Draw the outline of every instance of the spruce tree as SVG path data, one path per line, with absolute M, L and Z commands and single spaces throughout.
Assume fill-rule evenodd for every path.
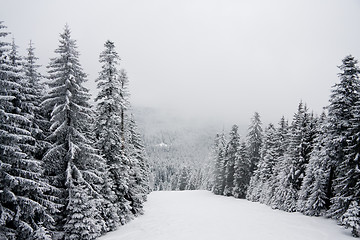
M 359 144 L 358 142 L 360 129 L 359 126 L 359 117 L 360 95 L 359 96 L 360 85 L 359 76 L 360 70 L 355 59 L 351 55 L 344 58 L 339 69 L 343 71 L 339 74 L 340 82 L 333 87 L 329 108 L 329 125 L 331 130 L 329 132 L 329 143 L 326 147 L 332 162 L 332 167 L 336 166 L 335 177 L 333 183 L 333 196 L 331 200 L 332 204 L 329 210 L 329 215 L 338 220 L 346 226 L 349 226 L 349 222 L 343 220 L 343 216 L 349 213 L 350 206 L 355 206 L 354 200 L 359 205 L 360 174 L 359 173 Z
M 141 136 L 139 133 L 137 125 L 134 118 L 133 114 L 131 114 L 130 119 L 127 126 L 128 130 L 128 138 L 127 142 L 130 149 L 130 156 L 133 161 L 132 167 L 133 169 L 133 177 L 135 186 L 138 190 L 137 194 L 141 196 L 142 202 L 146 201 L 148 192 L 150 192 L 149 181 L 150 176 L 148 160 L 145 151 L 145 147 Z
M 276 194 L 277 189 L 280 187 L 280 183 L 281 179 L 280 175 L 284 166 L 283 165 L 284 156 L 288 147 L 289 137 L 289 125 L 287 121 L 282 117 L 276 129 L 275 138 L 275 142 L 274 147 L 277 155 L 273 170 L 273 174 L 270 177 L 268 181 L 268 187 L 266 193 L 267 197 L 265 202 L 274 208 L 277 208 L 281 202 L 281 201 Z
M 0 231 L 5 239 L 29 239 L 33 238 L 40 228 L 46 229 L 51 227 L 53 220 L 48 211 L 56 211 L 56 206 L 52 203 L 44 192 L 51 188 L 42 177 L 42 170 L 41 162 L 32 157 L 35 146 L 35 140 L 31 135 L 30 129 L 32 120 L 25 108 L 25 100 L 26 90 L 24 84 L 20 58 L 17 53 L 17 48 L 13 40 L 11 49 L 9 44 L 1 39 L 9 34 L 2 30 L 6 27 L 0 22 L 0 219 Z
M 233 192 L 234 182 L 235 167 L 235 163 L 238 162 L 238 158 L 239 158 L 238 152 L 240 145 L 240 137 L 238 133 L 238 127 L 237 125 L 233 125 L 229 135 L 229 141 L 226 147 L 225 152 L 225 182 L 224 195 L 228 196 L 232 196 Z
M 261 155 L 262 135 L 263 135 L 262 126 L 259 113 L 255 112 L 253 117 L 251 120 L 251 125 L 250 125 L 248 130 L 249 130 L 247 137 L 248 144 L 248 149 L 251 166 L 250 169 L 250 174 L 252 175 L 255 170 L 258 163 L 260 159 Z
M 217 134 L 215 140 L 215 142 L 213 148 L 213 152 L 212 154 L 215 162 L 214 173 L 214 185 L 213 190 L 214 194 L 219 195 L 223 195 L 225 186 L 225 147 L 226 143 L 225 136 L 222 132 L 222 134 Z
M 264 204 L 267 195 L 269 184 L 269 180 L 273 173 L 273 169 L 277 160 L 278 156 L 276 145 L 277 144 L 276 137 L 276 129 L 271 123 L 265 130 L 263 141 L 263 145 L 262 149 L 261 158 L 257 167 L 254 173 L 250 188 L 252 188 L 252 194 L 248 197 L 253 201 L 259 201 Z
M 126 154 L 130 160 L 129 165 L 129 189 L 127 199 L 130 199 L 131 212 L 136 216 L 143 214 L 143 204 L 146 200 L 149 192 L 149 166 L 145 154 L 144 146 L 143 146 L 141 137 L 137 129 L 137 126 L 133 115 L 131 114 L 129 118 L 125 127 L 126 133 L 126 149 Z
M 94 239 L 105 230 L 104 220 L 94 216 L 102 216 L 99 207 L 103 200 L 99 192 L 104 180 L 103 177 L 105 168 L 103 160 L 92 146 L 89 133 L 91 118 L 91 110 L 88 102 L 90 98 L 88 91 L 83 85 L 86 80 L 86 75 L 81 68 L 76 43 L 71 37 L 69 27 L 65 26 L 64 32 L 60 35 L 59 46 L 55 51 L 57 57 L 51 59 L 48 67 L 49 78 L 48 82 L 49 90 L 42 103 L 43 110 L 50 113 L 51 133 L 47 138 L 51 145 L 43 158 L 45 165 L 45 172 L 51 184 L 58 190 L 54 192 L 54 197 L 64 206 L 60 214 L 56 215 L 57 229 L 65 232 L 64 239 Z M 86 205 L 82 204 L 84 199 L 88 201 Z M 80 210 L 82 214 L 78 215 Z
M 295 113 L 291 127 L 288 147 L 282 161 L 281 171 L 279 174 L 280 180 L 280 184 L 276 194 L 280 204 L 279 208 L 286 211 L 296 211 L 299 191 L 305 175 L 305 168 L 309 161 L 310 155 L 313 148 L 315 135 L 315 120 L 312 114 L 309 114 L 306 107 L 300 101 L 297 113 Z
M 360 217 L 359 219 L 360 211 L 360 207 L 358 201 L 354 200 L 355 201 L 351 201 L 348 208 L 344 214 L 340 217 L 340 222 L 347 228 L 351 227 L 350 228 L 352 229 L 352 235 L 355 237 L 360 237 Z
M 114 43 L 108 40 L 104 45 L 105 49 L 101 52 L 99 60 L 102 64 L 102 68 L 96 81 L 97 81 L 99 92 L 95 100 L 97 104 L 97 118 L 95 126 L 95 132 L 97 140 L 97 145 L 104 157 L 108 166 L 109 174 L 112 184 L 111 191 L 116 195 L 110 198 L 116 209 L 120 221 L 123 225 L 131 219 L 131 199 L 129 191 L 130 187 L 130 160 L 126 153 L 125 149 L 126 141 L 124 109 L 127 105 L 127 102 L 124 102 L 124 94 L 123 90 L 124 80 L 118 68 L 120 59 L 115 49 Z
M 25 105 L 28 112 L 32 119 L 31 130 L 32 134 L 37 141 L 36 157 L 40 159 L 45 149 L 47 144 L 44 140 L 45 136 L 44 130 L 46 130 L 46 124 L 47 122 L 44 115 L 41 111 L 40 105 L 45 92 L 44 86 L 42 82 L 43 77 L 39 72 L 40 65 L 35 62 L 39 59 L 35 55 L 35 49 L 31 40 L 27 49 L 27 55 L 24 59 L 23 69 L 24 75 L 24 82 L 26 89 L 27 95 L 25 101 Z
M 309 163 L 306 167 L 305 175 L 299 194 L 298 207 L 298 211 L 305 213 L 303 214 L 314 216 L 312 215 L 318 216 L 322 214 L 327 208 L 327 203 L 329 199 L 328 193 L 329 179 L 329 159 L 326 154 L 325 147 L 327 140 L 326 136 L 327 130 L 327 121 L 325 113 L 323 113 L 320 118 L 317 124 L 318 131 L 317 132 L 313 150 L 310 155 Z
M 234 168 L 234 181 L 233 196 L 236 198 L 245 198 L 247 191 L 250 179 L 250 163 L 245 142 L 242 142 L 239 147 L 237 154 L 237 156 Z

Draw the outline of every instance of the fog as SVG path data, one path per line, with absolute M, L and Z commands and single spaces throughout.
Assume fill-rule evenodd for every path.
M 30 40 L 34 42 L 43 73 L 58 44 L 59 34 L 63 32 L 66 22 L 70 27 L 73 38 L 77 40 L 78 48 L 81 54 L 80 61 L 88 77 L 88 86 L 95 95 L 96 91 L 95 80 L 100 69 L 98 57 L 106 40 L 114 41 L 118 52 L 122 59 L 121 65 L 128 73 L 130 83 L 131 101 L 135 107 L 147 107 L 164 110 L 170 110 L 181 116 L 199 121 L 214 121 L 243 124 L 248 123 L 255 110 L 259 112 L 264 122 L 278 122 L 282 115 L 291 120 L 300 100 L 306 103 L 310 109 L 319 114 L 328 102 L 331 86 L 338 81 L 338 66 L 346 55 L 351 54 L 356 58 L 360 59 L 360 0 L 321 0 L 317 1 L 305 0 L 278 0 L 274 1 L 262 0 L 241 1 L 229 0 L 183 0 L 179 1 L 159 0 L 154 1 L 146 0 L 99 1 L 41 0 L 33 1 L 21 0 L 2 0 L 0 9 L 1 19 L 8 28 L 20 49 L 20 53 L 24 54 Z

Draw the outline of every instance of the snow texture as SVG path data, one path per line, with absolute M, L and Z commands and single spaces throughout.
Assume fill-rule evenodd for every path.
M 152 240 L 176 240 L 193 239 L 200 240 L 237 239 L 256 240 L 260 239 L 267 240 L 338 240 L 353 239 L 349 230 L 339 228 L 334 220 L 328 219 L 321 217 L 313 217 L 305 216 L 300 213 L 290 213 L 278 210 L 274 210 L 267 206 L 257 203 L 250 202 L 246 200 L 214 195 L 206 191 L 189 191 L 167 192 L 158 191 L 150 194 L 148 200 L 145 204 L 145 214 L 114 232 L 110 232 L 98 240 L 118 240 L 122 239 L 131 240 L 137 240 L 141 239 Z

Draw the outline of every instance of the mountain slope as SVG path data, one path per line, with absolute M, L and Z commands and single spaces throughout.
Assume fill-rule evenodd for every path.
M 158 191 L 150 193 L 148 201 L 145 205 L 145 214 L 126 225 L 121 227 L 116 231 L 103 236 L 100 240 L 185 240 L 212 240 L 225 239 L 229 240 L 236 239 L 256 240 L 260 239 L 273 240 L 341 240 L 352 239 L 350 231 L 341 228 L 332 220 L 319 217 L 311 217 L 305 216 L 299 213 L 289 213 L 272 209 L 267 206 L 243 200 L 221 196 L 217 196 L 207 191 L 189 191 L 167 192 Z

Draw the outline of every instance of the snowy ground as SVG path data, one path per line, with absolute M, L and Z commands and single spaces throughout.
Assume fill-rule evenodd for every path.
M 316 217 L 308 217 L 298 213 L 288 213 L 277 210 L 273 210 L 268 206 L 255 203 L 230 197 L 216 196 L 209 192 L 205 191 L 180 191 L 178 192 L 154 192 L 149 195 L 148 201 L 145 205 L 145 214 L 126 225 L 121 227 L 116 232 L 111 232 L 100 238 L 100 240 L 212 240 L 226 239 L 227 240 L 238 239 L 249 240 L 297 240 L 332 240 L 355 239 L 351 237 L 350 230 L 346 230 L 337 225 L 333 220 Z

